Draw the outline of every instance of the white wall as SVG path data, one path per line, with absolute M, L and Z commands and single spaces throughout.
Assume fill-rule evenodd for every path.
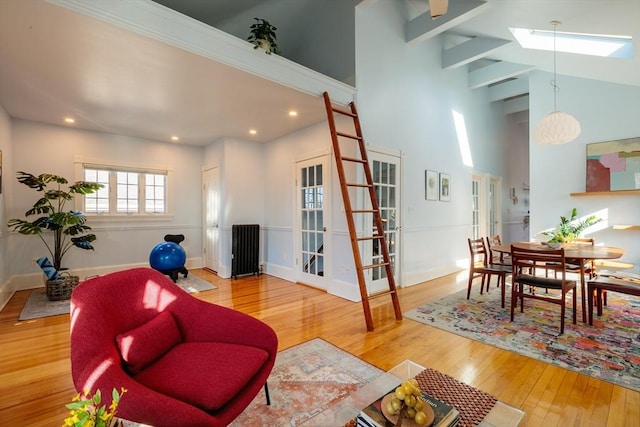
M 626 224 L 640 225 L 640 198 L 636 195 L 619 195 L 571 197 L 569 193 L 585 191 L 586 158 L 586 144 L 640 136 L 640 87 L 629 86 L 584 79 L 560 76 L 557 80 L 561 90 L 558 94 L 558 110 L 571 114 L 581 122 L 582 133 L 575 141 L 559 146 L 543 146 L 533 143 L 530 147 L 531 201 L 531 236 L 540 231 L 558 225 L 561 215 L 567 216 L 575 206 L 580 216 L 596 213 L 606 218 L 605 229 L 591 233 L 598 244 L 625 248 L 624 260 L 635 264 L 635 270 L 640 272 L 640 231 L 612 230 L 611 225 Z M 553 92 L 549 85 L 550 73 L 536 72 L 530 75 L 530 116 L 532 127 L 553 108 Z
M 88 251 L 72 248 L 64 258 L 65 266 L 76 271 L 90 271 L 106 267 L 114 268 L 131 265 L 148 265 L 149 252 L 156 244 L 162 242 L 165 234 L 184 234 L 186 238 L 182 245 L 185 249 L 188 259 L 187 266 L 200 266 L 202 251 L 201 178 L 200 169 L 204 150 L 199 147 L 192 147 L 96 132 L 92 132 L 22 120 L 12 120 L 12 130 L 13 170 L 36 174 L 53 173 L 74 181 L 83 177 L 75 177 L 74 160 L 77 156 L 117 164 L 145 166 L 165 166 L 173 171 L 173 216 L 168 219 L 131 219 L 107 220 L 100 218 L 89 218 L 87 225 L 91 226 L 97 237 L 94 243 L 95 251 Z M 14 234 L 9 248 L 11 255 L 11 275 L 39 274 L 38 267 L 32 265 L 32 259 L 46 254 L 41 242 L 36 237 Z M 14 196 L 8 210 L 8 218 L 23 217 L 25 211 L 31 207 L 37 196 L 34 191 L 19 183 L 14 179 L 7 180 L 6 184 L 11 186 Z M 32 283 L 37 286 L 43 283 Z
M 467 267 L 468 251 L 466 240 L 471 235 L 471 175 L 473 171 L 499 176 L 507 174 L 507 155 L 504 147 L 506 122 L 499 104 L 489 102 L 487 89 L 468 90 L 466 67 L 448 71 L 441 70 L 441 41 L 439 37 L 423 43 L 407 44 L 404 39 L 404 25 L 406 17 L 402 2 L 375 2 L 364 7 L 356 7 L 357 100 L 365 138 L 370 144 L 400 149 L 405 155 L 403 180 L 404 192 L 402 235 L 403 241 L 403 285 L 410 285 Z M 426 169 L 450 174 L 452 183 L 451 202 L 426 201 L 424 195 L 424 174 Z M 474 166 L 464 165 L 453 120 L 453 110 L 464 116 Z
M 10 182 L 13 174 L 11 143 L 12 138 L 11 131 L 11 122 L 9 117 L 5 110 L 0 105 L 0 149 L 2 157 L 0 166 L 2 170 L 0 201 L 0 309 L 8 299 L 13 291 L 8 285 L 11 276 L 10 271 L 11 260 L 9 256 L 9 240 L 10 236 L 6 224 L 8 219 L 7 212 L 11 189 Z

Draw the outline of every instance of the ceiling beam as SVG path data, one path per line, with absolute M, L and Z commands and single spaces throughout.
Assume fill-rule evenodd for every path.
M 501 61 L 472 71 L 468 73 L 469 87 L 473 89 L 499 82 L 533 70 L 537 67 L 536 66 L 514 63 L 505 61 Z
M 507 99 L 526 94 L 529 92 L 529 85 L 528 76 L 506 81 L 503 83 L 497 84 L 489 88 L 489 97 L 491 102 Z
M 414 43 L 427 40 L 472 18 L 483 12 L 488 5 L 487 1 L 479 0 L 450 0 L 448 11 L 445 15 L 441 16 L 433 20 L 429 11 L 418 16 L 405 24 L 405 40 L 409 43 Z
M 503 107 L 503 114 L 508 115 L 506 114 L 511 114 L 529 110 L 529 95 L 525 95 L 527 96 L 523 96 L 505 101 L 504 100 Z
M 493 38 L 478 36 L 453 47 L 443 51 L 442 56 L 442 68 L 446 70 L 459 67 L 491 54 L 504 45 L 511 43 L 511 40 Z

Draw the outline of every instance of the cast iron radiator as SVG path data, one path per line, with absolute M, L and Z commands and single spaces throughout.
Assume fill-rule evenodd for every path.
M 260 230 L 258 224 L 251 224 L 247 225 L 232 225 L 232 269 L 231 276 L 236 279 L 239 275 L 254 274 L 259 275 L 259 234 Z

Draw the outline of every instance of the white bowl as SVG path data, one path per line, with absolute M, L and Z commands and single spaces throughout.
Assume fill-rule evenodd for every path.
M 560 242 L 546 242 L 545 245 L 546 245 L 553 249 L 558 249 L 562 247 L 562 243 Z

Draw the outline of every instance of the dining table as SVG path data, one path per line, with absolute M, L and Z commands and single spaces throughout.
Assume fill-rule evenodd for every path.
M 583 322 L 587 323 L 586 283 L 585 276 L 585 263 L 592 260 L 613 259 L 618 259 L 624 254 L 624 250 L 616 247 L 600 246 L 582 243 L 569 243 L 563 245 L 565 252 L 565 258 L 570 259 L 574 262 L 579 265 L 580 270 L 579 272 L 581 288 L 582 316 Z M 508 254 L 511 252 L 511 245 L 530 250 L 550 250 L 552 248 L 540 242 L 514 242 L 505 244 L 495 245 L 490 246 L 492 251 Z

